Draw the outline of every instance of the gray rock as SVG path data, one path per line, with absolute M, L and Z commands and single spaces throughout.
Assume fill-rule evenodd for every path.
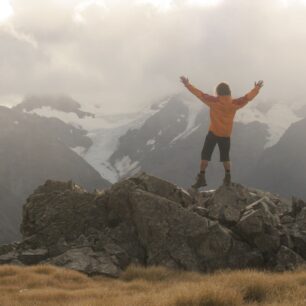
M 17 244 L 11 243 L 13 244 L 8 244 L 0 245 L 0 256 L 4 254 L 8 254 L 6 253 L 12 252 L 16 250 Z
M 146 175 L 144 172 L 140 172 L 132 177 L 131 180 L 137 184 L 137 187 L 143 189 L 143 190 L 160 196 L 181 204 L 183 207 L 187 207 L 193 204 L 193 200 L 189 193 L 182 188 L 179 188 L 178 186 L 171 183 L 165 180 L 151 176 Z
M 295 251 L 305 259 L 306 259 L 306 207 L 304 207 L 304 202 L 300 201 L 292 206 L 294 207 L 292 215 L 290 216 L 283 217 L 284 221 L 290 237 L 293 242 L 294 248 Z
M 209 210 L 206 208 L 198 206 L 194 207 L 193 206 L 192 211 L 193 211 L 201 216 L 206 217 L 210 216 L 209 215 Z
M 18 262 L 18 253 L 16 251 L 13 251 L 9 252 L 0 256 L 0 264 L 8 264 L 13 263 L 11 264 Z
M 278 228 L 280 226 L 280 222 L 279 218 L 275 213 L 274 207 L 271 202 L 264 198 L 246 207 L 245 211 L 238 223 L 236 229 L 238 233 L 248 241 L 251 245 L 255 245 L 261 252 L 268 253 L 272 253 L 278 250 L 280 246 L 280 240 L 281 234 Z M 271 209 L 273 212 L 272 214 Z
M 85 273 L 89 275 L 104 275 L 114 277 L 118 277 L 121 271 L 113 262 L 110 257 L 106 254 L 101 252 L 95 252 L 90 248 L 81 248 L 79 249 L 73 249 L 69 250 L 64 253 L 45 262 L 46 263 L 55 265 L 67 268 L 72 269 Z
M 292 270 L 293 269 L 300 265 L 306 264 L 305 263 L 305 262 L 301 256 L 296 253 L 292 250 L 282 245 L 276 256 L 276 260 L 277 264 L 275 268 L 278 271 Z
M 180 269 L 205 272 L 209 272 L 218 269 L 267 268 L 279 270 L 290 269 L 303 263 L 302 257 L 306 258 L 306 208 L 301 201 L 293 205 L 293 210 L 283 205 L 284 201 L 269 193 L 251 190 L 240 185 L 222 186 L 214 192 L 196 193 L 192 194 L 164 180 L 141 173 L 115 184 L 111 188 L 100 193 L 89 193 L 71 182 L 65 183 L 48 181 L 31 195 L 24 206 L 21 230 L 24 238 L 20 243 L 0 247 L 0 263 L 5 264 L 12 263 L 25 264 L 48 263 L 77 270 L 90 275 L 104 275 L 116 277 L 130 264 L 159 265 Z
M 46 249 L 37 249 L 33 250 L 29 249 L 31 250 L 22 251 L 19 255 L 18 258 L 22 263 L 29 265 L 36 264 L 44 260 L 48 257 L 48 250 Z
M 130 204 L 132 217 L 138 236 L 139 241 L 146 251 L 147 259 L 147 264 L 152 265 L 158 265 L 162 264 L 172 267 L 180 267 L 191 270 L 195 270 L 199 268 L 194 251 L 194 247 L 190 242 L 194 235 L 199 235 L 199 232 L 203 233 L 207 233 L 209 222 L 208 220 L 193 213 L 183 208 L 176 203 L 164 198 L 155 196 L 150 193 L 141 190 L 137 190 L 130 194 Z
M 301 211 L 304 208 L 306 208 L 306 203 L 302 200 L 295 197 L 293 197 L 292 200 L 292 214 L 293 216 L 297 216 Z
M 234 224 L 238 222 L 240 218 L 242 210 L 246 207 L 248 203 L 247 200 L 248 196 L 246 188 L 240 185 L 236 184 L 232 184 L 230 187 L 226 186 L 222 186 L 218 188 L 210 199 L 206 204 L 206 207 L 209 211 L 209 217 L 213 219 L 218 220 L 222 223 L 227 224 Z

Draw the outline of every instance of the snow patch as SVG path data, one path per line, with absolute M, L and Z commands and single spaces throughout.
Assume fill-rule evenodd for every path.
M 202 110 L 203 106 L 201 103 L 196 103 L 193 101 L 184 100 L 184 105 L 186 105 L 188 109 L 188 112 L 186 120 L 187 120 L 187 124 L 185 130 L 174 138 L 171 142 L 171 144 L 172 144 L 181 139 L 183 139 L 187 137 L 197 130 L 200 126 L 200 124 L 199 123 L 196 127 L 196 119 L 200 111 Z
M 119 177 L 121 177 L 134 170 L 139 169 L 139 162 L 137 161 L 132 162 L 131 158 L 128 156 L 124 156 L 121 160 L 117 160 L 115 163 L 115 169 L 117 170 Z
M 154 139 L 149 139 L 146 144 L 147 146 L 151 146 L 150 151 L 156 150 L 155 149 L 156 140 Z
M 273 105 L 268 111 L 267 113 L 262 113 L 258 110 L 257 110 L 255 105 L 251 105 L 237 112 L 236 119 L 237 122 L 247 123 L 256 122 L 265 123 L 268 127 L 269 135 L 270 135 L 266 144 L 265 147 L 270 147 L 277 143 L 284 133 L 289 127 L 293 123 L 301 119 L 294 112 L 294 110 L 284 103 L 279 103 Z
M 120 126 L 128 124 L 139 118 L 143 114 L 135 114 L 115 115 L 111 115 L 95 114 L 95 118 L 86 116 L 80 119 L 75 113 L 68 113 L 53 109 L 48 106 L 43 106 L 45 107 L 38 108 L 31 111 L 28 113 L 36 114 L 43 117 L 52 118 L 57 118 L 64 122 L 73 126 L 77 128 L 82 128 L 88 131 L 99 130 L 102 128 L 116 128 Z
M 77 128 L 82 128 L 88 131 L 87 136 L 91 138 L 93 144 L 87 151 L 83 148 L 73 148 L 71 149 L 82 157 L 93 167 L 99 172 L 102 177 L 113 183 L 117 182 L 120 176 L 118 173 L 117 169 L 108 162 L 109 158 L 117 149 L 120 137 L 124 135 L 129 129 L 139 129 L 144 124 L 146 120 L 161 109 L 153 110 L 147 107 L 142 112 L 131 114 L 122 114 L 106 115 L 99 113 L 97 115 L 97 108 L 95 111 L 95 118 L 89 117 L 80 118 L 74 113 L 67 113 L 52 109 L 49 107 L 43 107 L 31 111 L 30 113 L 49 118 L 57 118 L 60 120 Z M 165 105 L 168 100 L 164 100 L 162 104 Z
M 171 97 L 168 97 L 166 98 L 160 102 L 157 103 L 153 103 L 151 107 L 149 108 L 152 110 L 157 110 L 159 111 L 165 107 L 169 101 L 170 101 Z
M 78 146 L 70 149 L 79 155 L 83 157 L 84 157 L 85 151 L 86 153 L 86 148 L 81 146 Z
M 152 145 L 153 145 L 157 142 L 156 141 L 155 139 L 149 139 L 146 144 L 147 146 Z
M 96 169 L 100 174 L 103 177 L 112 183 L 115 183 L 119 177 L 117 171 L 108 161 L 110 157 L 117 148 L 120 137 L 125 134 L 130 127 L 130 125 L 125 125 L 112 129 L 102 129 L 90 132 L 88 135 L 92 140 L 93 144 L 88 150 L 84 156 L 84 159 Z

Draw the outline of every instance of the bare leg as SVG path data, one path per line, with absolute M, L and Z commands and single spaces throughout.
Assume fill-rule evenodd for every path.
M 224 167 L 225 171 L 225 176 L 223 182 L 226 185 L 230 185 L 231 183 L 231 176 L 230 172 L 231 168 L 231 164 L 230 161 L 225 161 L 227 162 L 223 162 Z
M 192 185 L 192 188 L 199 189 L 197 188 L 203 187 L 207 185 L 205 177 L 205 171 L 208 165 L 208 161 L 206 160 L 201 160 L 200 169 L 200 173 L 198 173 L 195 184 Z
M 230 161 L 227 161 L 223 162 L 223 164 L 225 172 L 230 172 L 231 168 L 231 162 Z
M 208 160 L 201 160 L 200 169 L 201 172 L 205 172 L 206 169 L 208 165 Z

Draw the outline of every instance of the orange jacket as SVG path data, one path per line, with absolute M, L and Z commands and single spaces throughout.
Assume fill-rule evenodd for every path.
M 244 106 L 256 96 L 259 92 L 259 87 L 255 86 L 251 91 L 242 97 L 233 100 L 231 96 L 212 96 L 204 93 L 192 85 L 189 82 L 186 86 L 188 90 L 201 100 L 203 102 L 210 107 L 210 121 L 211 119 L 209 130 L 217 136 L 222 137 L 230 137 L 232 132 L 234 118 L 237 110 Z

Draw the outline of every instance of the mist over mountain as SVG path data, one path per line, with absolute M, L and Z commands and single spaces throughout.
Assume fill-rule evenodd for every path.
M 0 107 L 0 203 L 1 207 L 0 222 L 0 242 L 7 242 L 17 238 L 18 234 L 18 230 L 21 218 L 21 208 L 25 201 L 27 196 L 32 192 L 37 185 L 43 183 L 49 178 L 64 180 L 72 180 L 80 184 L 84 184 L 88 189 L 101 188 L 109 186 L 109 182 L 101 178 L 100 174 L 82 158 L 69 148 L 80 146 L 87 148 L 91 146 L 92 142 L 86 135 L 84 130 L 68 125 L 56 118 L 43 118 L 34 114 L 28 114 L 24 113 L 4 107 Z
M 87 146 L 81 144 L 73 149 L 99 172 L 101 176 L 114 183 L 141 170 L 174 182 L 183 187 L 189 187 L 193 182 L 199 167 L 200 155 L 205 137 L 208 129 L 209 117 L 208 108 L 195 98 L 189 95 L 173 95 L 165 98 L 157 102 L 137 113 L 131 114 L 105 115 L 102 108 L 87 108 L 83 105 L 80 110 L 85 113 L 94 113 L 96 117 L 86 116 L 81 118 L 74 113 L 48 109 L 38 105 L 29 112 L 42 116 L 56 117 L 65 122 L 82 128 L 91 140 L 91 144 Z M 300 184 L 294 184 L 295 188 L 278 185 L 273 176 L 279 173 L 272 167 L 273 162 L 265 164 L 266 157 L 273 148 L 277 147 L 270 158 L 276 161 L 282 156 L 286 156 L 287 152 L 286 145 L 280 146 L 290 129 L 292 124 L 299 122 L 303 117 L 303 113 L 298 111 L 304 107 L 302 102 L 298 101 L 287 103 L 274 101 L 266 102 L 258 98 L 237 113 L 232 138 L 231 158 L 233 162 L 233 177 L 234 181 L 245 183 L 255 187 L 274 191 L 286 196 L 297 195 L 304 196 L 303 189 Z M 223 179 L 223 168 L 219 161 L 219 153 L 217 148 L 207 172 L 208 188 L 216 188 Z M 303 127 L 298 135 L 293 133 L 290 137 L 293 142 L 303 138 Z M 296 172 L 294 167 L 286 170 L 294 176 Z M 263 168 L 271 174 L 265 175 Z M 299 181 L 303 182 L 305 177 L 301 176 Z M 299 152 L 304 153 L 305 149 L 301 148 Z M 268 184 L 267 179 L 275 185 Z M 66 100 L 60 102 L 64 105 Z
M 278 143 L 271 147 L 266 149 L 258 159 L 258 161 L 247 179 L 247 183 L 262 188 L 284 195 L 295 195 L 301 197 L 306 198 L 306 190 L 305 186 L 306 178 L 306 162 L 305 158 L 306 154 L 306 118 L 292 124 L 280 139 Z
M 181 102 L 157 109 L 151 108 L 152 101 L 160 102 L 180 96 L 186 90 L 179 81 L 179 76 L 186 75 L 195 86 L 212 95 L 216 84 L 223 80 L 229 82 L 234 96 L 241 96 L 251 89 L 255 80 L 264 79 L 266 85 L 254 105 L 238 113 L 233 137 L 232 148 L 233 170 L 238 180 L 251 179 L 253 175 L 252 171 L 268 148 L 276 145 L 289 126 L 305 116 L 305 88 L 304 83 L 306 68 L 304 30 L 306 26 L 306 6 L 304 0 L 287 1 L 283 0 L 234 0 L 230 1 L 208 0 L 168 0 L 162 1 L 140 0 L 74 0 L 68 1 L 6 0 L 7 12 L 0 15 L 1 58 L 6 59 L 0 62 L 0 103 L 16 107 L 16 112 L 35 113 L 43 117 L 60 119 L 64 123 L 83 129 L 89 143 L 73 143 L 69 137 L 63 142 L 69 152 L 74 151 L 105 178 L 112 183 L 142 168 L 152 170 L 156 175 L 170 177 L 172 181 L 188 185 L 194 176 L 207 128 L 207 114 L 205 110 L 193 108 L 194 99 L 188 107 L 184 97 Z M 220 180 L 222 173 L 220 166 L 214 164 L 209 168 L 212 187 Z

